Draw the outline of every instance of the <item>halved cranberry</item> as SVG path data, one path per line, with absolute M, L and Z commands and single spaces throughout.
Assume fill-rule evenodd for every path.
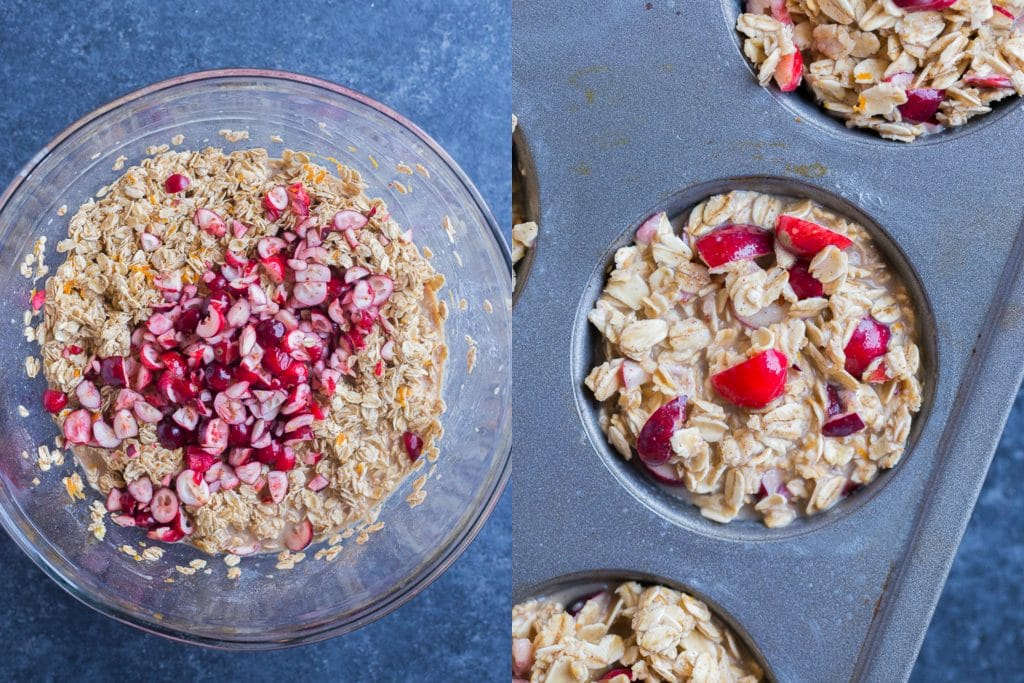
M 783 353 L 774 349 L 767 349 L 737 365 L 712 375 L 711 383 L 721 396 L 735 405 L 748 408 L 762 408 L 780 396 L 785 389 L 788 361 Z
M 598 681 L 609 681 L 619 676 L 625 676 L 630 681 L 634 681 L 632 669 L 627 668 L 618 668 L 607 671 Z
M 861 319 L 854 331 L 844 351 L 846 357 L 845 364 L 845 370 L 859 380 L 872 361 L 886 353 L 891 334 L 889 328 L 869 315 Z
M 795 49 L 791 54 L 782 56 L 775 70 L 774 77 L 779 88 L 783 92 L 791 92 L 797 89 L 802 82 L 803 58 L 799 49 Z
M 157 426 L 156 434 L 159 442 L 163 447 L 172 450 L 184 447 L 191 439 L 192 433 L 186 431 L 172 419 L 166 416 Z
M 671 439 L 673 434 L 686 421 L 687 413 L 687 396 L 678 396 L 654 411 L 644 424 L 638 436 L 636 446 L 639 457 L 647 466 L 655 466 L 663 464 L 669 460 L 672 455 Z
M 257 341 L 261 347 L 265 350 L 279 346 L 288 329 L 281 321 L 274 319 L 267 319 L 259 322 L 255 327 Z
M 234 381 L 233 373 L 225 364 L 218 362 L 214 362 L 204 368 L 204 378 L 208 386 L 215 391 L 222 391 L 228 388 Z
M 773 252 L 773 237 L 772 233 L 757 226 L 746 224 L 726 224 L 697 239 L 695 246 L 700 257 L 709 267 L 714 268 L 736 260 L 754 260 Z

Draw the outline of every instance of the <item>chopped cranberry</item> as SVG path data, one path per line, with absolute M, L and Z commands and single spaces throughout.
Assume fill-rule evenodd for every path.
M 637 440 L 637 449 L 640 459 L 649 466 L 655 466 L 663 464 L 668 461 L 672 454 L 671 439 L 675 431 L 685 423 L 687 415 L 687 398 L 683 396 L 678 396 L 655 410 L 647 420 L 641 430 Z
M 202 318 L 202 312 L 200 308 L 193 308 L 182 311 L 174 325 L 176 331 L 187 334 L 191 334 L 195 333 L 197 327 Z
M 290 449 L 283 448 L 279 456 L 274 461 L 272 466 L 274 470 L 284 471 L 288 471 L 294 468 L 296 463 L 296 457 L 293 451 Z
M 232 424 L 229 425 L 229 435 L 228 442 L 230 446 L 247 446 L 250 442 L 250 429 L 248 424 L 244 423 Z
M 104 383 L 114 387 L 122 387 L 126 386 L 128 381 L 127 377 L 126 360 L 125 356 L 111 356 L 100 360 L 100 375 Z
M 279 346 L 287 331 L 286 327 L 281 321 L 274 319 L 267 319 L 259 322 L 255 328 L 257 341 L 262 348 L 267 349 Z
M 216 293 L 225 290 L 228 286 L 227 280 L 223 275 L 218 273 L 207 283 L 208 290 L 212 293 Z
M 410 461 L 415 462 L 420 456 L 422 452 L 423 440 L 418 434 L 410 431 L 405 431 L 402 436 L 403 444 Z
M 186 360 L 181 354 L 174 351 L 168 351 L 161 355 L 160 359 L 167 371 L 172 377 L 179 378 L 183 378 L 187 376 L 188 369 Z
M 157 438 L 160 444 L 165 448 L 172 450 L 181 448 L 187 444 L 191 438 L 192 434 L 186 431 L 172 419 L 166 416 L 157 426 Z
M 222 391 L 228 388 L 232 384 L 234 379 L 233 374 L 229 368 L 225 364 L 218 362 L 213 362 L 205 368 L 204 372 L 205 380 L 209 387 L 216 391 Z
M 309 370 L 307 365 L 299 362 L 295 362 L 279 375 L 279 380 L 282 386 L 286 388 L 290 388 L 301 383 L 305 383 L 309 381 Z
M 276 375 L 280 375 L 286 372 L 293 364 L 293 360 L 291 356 L 282 349 L 276 346 L 269 346 L 265 350 L 262 362 L 264 367 L 270 372 Z
M 216 457 L 201 448 L 193 446 L 188 446 L 186 453 L 186 457 L 187 469 L 193 470 L 198 476 L 202 476 L 216 461 Z
M 68 398 L 65 393 L 51 389 L 46 389 L 43 393 L 42 400 L 43 406 L 46 411 L 52 413 L 58 413 L 68 404 Z
M 285 450 L 282 444 L 276 441 L 272 441 L 269 445 L 259 448 L 254 451 L 254 456 L 261 464 L 272 465 L 284 454 Z

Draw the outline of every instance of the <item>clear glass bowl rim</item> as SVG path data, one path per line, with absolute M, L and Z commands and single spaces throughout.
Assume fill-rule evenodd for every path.
M 316 642 L 349 633 L 388 615 L 408 602 L 431 584 L 461 556 L 476 537 L 494 510 L 510 477 L 511 438 L 501 454 L 501 468 L 476 517 L 433 563 L 420 570 L 414 580 L 388 596 L 371 610 L 360 613 L 353 618 L 304 631 L 287 640 L 252 641 L 222 640 L 199 636 L 137 619 L 131 614 L 84 591 L 47 560 L 20 531 L 5 508 L 0 508 L 0 524 L 17 545 L 49 578 L 80 602 L 106 616 L 149 633 L 181 642 L 233 650 L 260 650 L 277 649 Z M 134 101 L 161 91 L 210 80 L 240 78 L 278 79 L 316 87 L 356 101 L 390 118 L 417 137 L 447 165 L 480 210 L 503 257 L 511 277 L 512 264 L 509 248 L 490 209 L 464 171 L 436 141 L 416 125 L 390 108 L 359 92 L 323 79 L 280 70 L 241 68 L 226 68 L 193 72 L 157 82 L 124 95 L 86 114 L 60 132 L 22 167 L 0 197 L 0 213 L 31 173 L 69 137 L 86 125 Z

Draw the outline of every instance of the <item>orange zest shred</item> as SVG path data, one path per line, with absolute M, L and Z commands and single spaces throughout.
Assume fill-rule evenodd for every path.
M 408 386 L 404 385 L 401 385 L 396 392 L 396 399 L 400 405 L 404 407 L 406 403 L 406 399 L 408 396 L 410 391 Z

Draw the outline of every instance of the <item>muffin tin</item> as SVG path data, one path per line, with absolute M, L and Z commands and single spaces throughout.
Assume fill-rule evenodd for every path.
M 779 681 L 900 680 L 908 677 L 1024 370 L 1016 343 L 1024 329 L 1024 230 L 1024 180 L 1005 151 L 1024 131 L 1024 119 L 1016 100 L 960 128 L 905 145 L 851 130 L 794 94 L 788 97 L 757 85 L 733 29 L 739 2 L 607 3 L 599 14 L 581 0 L 514 2 L 513 87 L 520 129 L 531 151 L 544 248 L 536 254 L 515 310 L 514 427 L 514 486 L 513 597 L 516 602 L 566 583 L 643 575 L 706 597 L 762 657 L 770 676 Z M 581 382 L 599 350 L 585 317 L 602 286 L 614 249 L 629 242 L 637 225 L 656 210 L 678 215 L 709 195 L 731 189 L 756 189 L 813 199 L 863 222 L 913 295 L 920 321 L 925 399 L 902 463 L 828 512 L 773 531 L 750 519 L 722 525 L 705 520 L 694 507 L 660 488 L 611 451 L 596 424 L 596 403 Z

